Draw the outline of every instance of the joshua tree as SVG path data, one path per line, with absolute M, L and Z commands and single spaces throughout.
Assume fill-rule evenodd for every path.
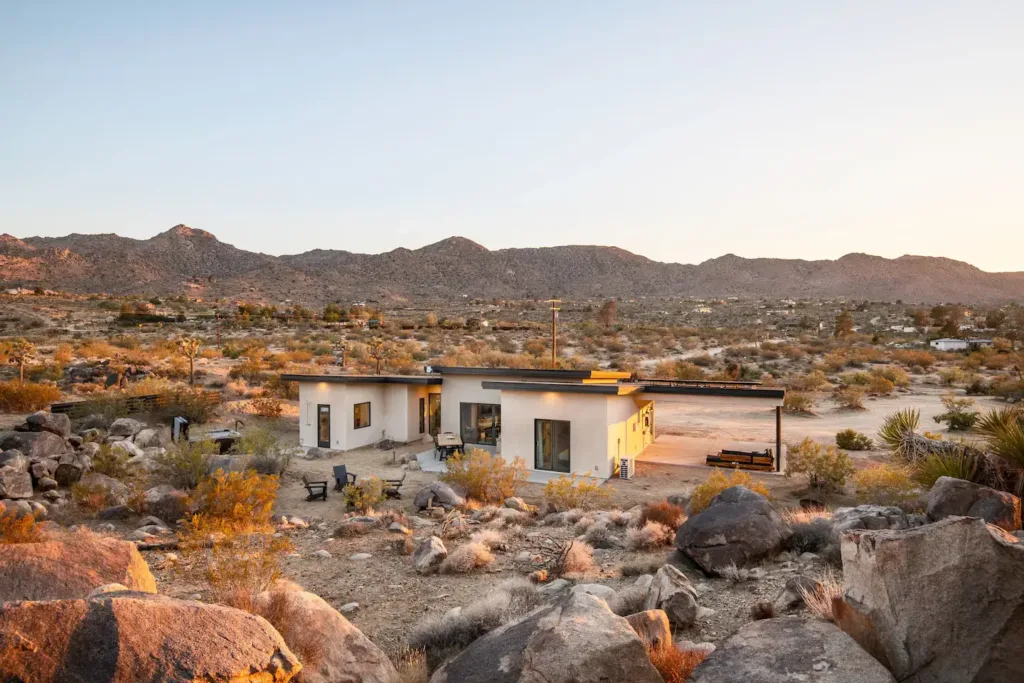
M 195 337 L 182 336 L 178 338 L 176 344 L 178 353 L 187 359 L 189 363 L 189 384 L 194 386 L 194 361 L 200 350 L 201 346 L 201 341 Z
M 370 355 L 376 362 L 376 374 L 380 376 L 381 370 L 381 361 L 391 356 L 391 348 L 385 344 L 383 340 L 379 338 L 375 338 L 368 344 L 368 350 Z
M 853 319 L 849 312 L 843 311 L 837 318 L 835 322 L 834 333 L 834 337 L 841 338 L 847 336 L 853 333 Z
M 19 381 L 24 383 L 24 373 L 25 365 L 31 360 L 35 353 L 35 349 L 34 345 L 22 338 L 5 344 L 4 352 L 11 364 L 17 364 L 19 369 Z

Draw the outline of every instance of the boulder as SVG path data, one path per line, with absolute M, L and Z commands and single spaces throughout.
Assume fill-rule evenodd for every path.
M 43 476 L 37 482 L 37 487 L 40 492 L 44 492 L 56 490 L 59 486 L 57 481 L 49 477 Z
M 697 595 L 696 590 L 687 577 L 676 567 L 666 564 L 657 571 L 648 588 L 644 603 L 644 610 L 662 610 L 673 625 L 683 628 L 690 626 L 696 621 L 698 612 Z
M 689 679 L 690 683 L 779 683 L 783 681 L 805 681 L 817 683 L 894 683 L 894 678 L 881 664 L 865 651 L 848 635 L 831 623 L 797 616 L 787 616 L 748 623 L 724 641 L 696 668 Z
M 601 584 L 586 583 L 588 584 L 579 584 L 575 585 L 571 588 L 571 592 L 576 593 L 584 593 L 592 595 L 606 601 L 615 597 L 616 593 L 614 588 Z
M 433 674 L 430 683 L 605 683 L 624 681 L 632 683 L 663 683 L 663 679 L 647 658 L 643 642 L 627 621 L 611 612 L 604 601 L 583 593 L 574 593 L 530 613 L 521 619 L 498 628 L 477 639 L 461 653 Z
M 12 432 L 4 435 L 0 440 L 0 451 L 18 450 L 30 459 L 44 458 L 58 456 L 66 450 L 66 445 L 64 439 L 50 432 Z
M 776 597 L 773 603 L 777 612 L 782 613 L 799 607 L 804 604 L 804 593 L 813 594 L 820 588 L 820 582 L 812 577 L 804 575 L 797 575 L 789 578 L 783 588 Z
M 436 536 L 430 536 L 419 543 L 412 555 L 412 562 L 417 573 L 424 574 L 434 573 L 447 556 L 447 550 L 441 539 Z
M 29 501 L 23 500 L 0 500 L 0 513 L 5 514 L 14 514 L 15 518 L 19 519 L 27 515 L 34 515 L 35 512 Z
M 46 600 L 84 598 L 96 587 L 111 583 L 120 583 L 136 591 L 156 593 L 155 579 L 134 544 L 109 537 L 98 536 L 86 530 L 63 534 L 39 543 L 15 544 L 0 544 L 0 602 L 15 600 Z
M 30 415 L 26 419 L 26 425 L 29 431 L 36 432 L 47 432 L 52 433 L 64 439 L 68 438 L 71 433 L 71 422 L 68 415 L 61 413 L 51 413 L 43 411 L 39 411 Z
M 301 449 L 294 454 L 301 459 L 312 460 L 325 460 L 343 455 L 343 451 L 316 447 L 308 448 L 304 453 Z
M 96 442 L 87 442 L 82 444 L 80 448 L 78 449 L 80 453 L 91 458 L 93 458 L 97 456 L 101 448 L 100 444 Z
M 80 481 L 81 485 L 94 489 L 101 489 L 105 491 L 107 496 L 108 505 L 122 505 L 126 503 L 129 495 L 129 488 L 123 483 L 107 475 L 95 472 L 91 472 L 84 475 Z
M 22 471 L 30 471 L 31 460 L 20 451 L 15 449 L 0 452 L 0 467 L 10 467 Z
M 440 481 L 436 481 L 428 484 L 419 490 L 414 496 L 414 504 L 417 509 L 422 509 L 438 505 L 447 509 L 457 507 L 465 503 L 465 495 L 452 486 Z
M 520 497 L 509 497 L 504 500 L 504 507 L 524 513 L 531 513 L 536 512 L 537 508 L 527 503 Z
M 149 447 L 159 447 L 160 443 L 159 436 L 156 430 L 147 428 L 138 432 L 135 436 L 133 440 L 134 445 L 141 449 Z
M 108 430 L 109 436 L 133 437 L 145 428 L 145 424 L 137 420 L 130 418 L 123 417 L 117 419 L 112 422 Z
M 11 499 L 20 499 L 31 498 L 33 494 L 31 475 L 26 471 L 9 466 L 0 467 L 0 499 L 4 498 Z
M 127 440 L 123 440 L 112 443 L 110 446 L 111 453 L 117 455 L 125 454 L 128 458 L 145 457 L 144 452 L 136 445 L 132 442 Z
M 671 628 L 667 614 L 661 610 L 648 610 L 624 617 L 647 647 L 657 649 L 672 644 Z
M 125 466 L 137 472 L 145 474 L 150 474 L 159 471 L 161 467 L 160 463 L 147 455 L 140 455 L 130 458 L 125 462 Z
M 949 517 L 936 523 L 905 531 L 851 532 L 843 536 L 844 594 L 835 606 L 837 623 L 901 680 L 935 683 L 971 683 L 1024 680 L 1024 543 L 1012 535 L 977 518 Z
M 791 533 L 788 526 L 766 498 L 742 486 L 735 486 L 725 490 L 713 498 L 705 510 L 687 519 L 677 530 L 675 542 L 677 548 L 690 558 L 705 572 L 717 574 L 725 567 L 732 565 L 740 567 L 755 563 L 778 552 Z
M 80 480 L 85 473 L 91 467 L 92 461 L 90 457 L 80 452 L 78 453 L 66 453 L 60 457 L 57 468 L 55 469 L 53 478 L 62 486 L 70 486 Z
M 262 593 L 255 598 L 256 613 L 272 613 L 286 644 L 304 663 L 301 678 L 304 683 L 398 683 L 398 673 L 385 654 L 340 613 L 315 594 L 297 590 L 276 590 L 272 593 Z
M 171 522 L 176 521 L 187 513 L 188 505 L 188 494 L 169 485 L 159 485 L 146 490 L 143 496 L 143 508 L 146 513 Z
M 47 477 L 52 477 L 56 470 L 59 464 L 57 459 L 47 458 L 35 460 L 30 463 L 29 470 L 33 478 L 37 480 Z
M 891 506 L 869 505 L 863 505 L 854 507 L 839 508 L 833 513 L 832 520 L 834 530 L 838 533 L 856 529 L 876 530 L 893 529 L 905 529 L 910 527 L 910 521 L 906 512 L 897 507 Z
M 0 649 L 0 679 L 43 683 L 101 681 L 108 683 L 131 683 L 139 681 L 217 681 L 237 683 L 286 683 L 303 667 L 278 633 L 264 619 L 237 609 L 132 592 L 109 592 L 90 598 L 0 604 L 0 640 L 6 641 Z
M 1011 532 L 1021 529 L 1021 499 L 1007 492 L 999 491 L 964 480 L 943 476 L 938 479 L 929 493 L 926 512 L 930 520 L 937 521 L 952 516 L 975 517 Z

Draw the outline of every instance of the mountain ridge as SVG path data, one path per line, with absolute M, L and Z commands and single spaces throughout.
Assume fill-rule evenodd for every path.
M 275 256 L 245 250 L 219 240 L 214 234 L 179 224 L 145 240 L 110 233 L 18 238 L 7 234 L 0 236 L 0 265 L 3 281 L 79 293 L 150 294 L 165 295 L 182 293 L 275 301 L 287 299 L 312 304 L 352 300 L 409 301 L 452 298 L 595 297 L 806 297 L 994 304 L 1024 299 L 1024 272 L 989 273 L 967 263 L 948 258 L 906 255 L 891 259 L 855 251 L 833 260 L 746 258 L 730 253 L 693 265 L 657 261 L 615 246 L 579 245 L 491 250 L 467 238 L 454 236 L 414 249 L 402 247 L 378 254 L 362 254 L 336 249 L 315 249 L 298 254 Z

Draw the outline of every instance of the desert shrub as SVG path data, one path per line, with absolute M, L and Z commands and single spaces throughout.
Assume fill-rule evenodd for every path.
M 961 368 L 957 366 L 949 366 L 951 367 L 941 368 L 938 372 L 940 380 L 945 386 L 951 386 L 965 382 L 968 376 L 966 372 Z
M 300 587 L 286 580 L 280 580 L 270 586 L 265 598 L 253 606 L 253 613 L 264 618 L 278 631 L 289 647 L 307 670 L 316 670 L 324 655 L 323 639 L 317 634 L 310 633 L 305 620 L 293 618 L 293 614 L 289 607 L 288 592 L 301 590 Z
M 38 524 L 34 515 L 30 514 L 19 515 L 16 511 L 0 507 L 0 544 L 14 544 L 39 542 L 43 540 L 44 535 Z
M 94 514 L 105 508 L 109 507 L 117 502 L 112 496 L 108 488 L 98 483 L 88 483 L 79 481 L 73 484 L 71 488 L 72 499 L 80 508 L 88 513 Z
M 812 396 L 802 391 L 792 391 L 787 391 L 783 403 L 783 407 L 785 411 L 792 413 L 800 413 L 809 414 L 813 413 L 814 405 L 814 401 Z
M 346 485 L 343 490 L 347 505 L 359 511 L 364 513 L 370 510 L 385 499 L 383 482 L 378 476 L 372 476 L 358 482 Z
M 290 452 L 282 448 L 280 442 L 268 428 L 253 427 L 243 431 L 241 437 L 235 441 L 232 447 L 232 453 L 252 455 L 248 466 L 262 474 L 282 475 L 291 463 L 291 456 Z
M 777 616 L 775 606 L 773 602 L 766 600 L 762 600 L 755 603 L 751 606 L 750 613 L 751 619 L 755 621 L 774 618 Z
M 506 498 L 514 496 L 521 485 L 526 482 L 528 475 L 524 461 L 517 457 L 510 463 L 499 455 L 494 455 L 487 451 L 475 448 L 466 453 L 458 452 L 446 461 L 446 472 L 440 477 L 443 481 L 460 487 L 466 491 L 468 497 L 483 502 L 502 501 Z
M 721 577 L 733 583 L 741 583 L 750 579 L 752 575 L 750 569 L 743 567 L 739 567 L 733 562 L 728 565 L 722 566 L 718 571 Z
M 494 556 L 483 543 L 471 542 L 459 546 L 447 556 L 440 566 L 439 571 L 443 573 L 468 573 L 472 571 L 490 566 L 494 560 Z
M 281 576 L 280 563 L 281 555 L 292 548 L 287 538 L 277 538 L 267 533 L 252 532 L 232 536 L 229 542 L 215 543 L 206 553 L 204 576 L 214 602 L 253 612 L 255 596 L 268 590 Z
M 894 361 L 910 367 L 918 367 L 926 370 L 936 363 L 936 357 L 931 353 L 926 351 L 905 349 L 900 349 L 892 351 L 892 358 Z
M 519 619 L 541 604 L 542 597 L 536 586 L 520 577 L 502 582 L 486 593 L 485 597 L 458 610 L 450 611 L 442 615 L 429 618 L 415 626 L 408 637 L 408 646 L 425 653 L 429 667 L 434 668 L 446 659 L 462 650 L 482 635 L 502 625 Z
M 639 520 L 640 527 L 650 521 L 657 522 L 673 530 L 677 529 L 686 519 L 686 514 L 684 509 L 666 500 L 658 502 L 644 504 L 641 509 Z
M 743 486 L 766 497 L 769 497 L 769 490 L 763 483 L 754 481 L 750 474 L 738 469 L 733 469 L 727 477 L 721 468 L 713 468 L 706 481 L 695 488 L 689 504 L 690 514 L 696 514 L 706 509 L 713 498 L 723 491 L 734 486 Z
M 484 529 L 474 533 L 470 537 L 471 543 L 478 543 L 490 550 L 503 550 L 506 545 L 504 537 L 501 533 L 492 529 Z
M 832 395 L 832 399 L 840 408 L 850 410 L 864 410 L 863 402 L 864 392 L 861 388 L 854 386 L 848 387 L 842 387 L 835 390 Z
M 398 673 L 397 683 L 429 683 L 430 675 L 426 653 L 421 650 L 415 650 L 406 648 L 391 658 Z
M 648 550 L 673 544 L 675 534 L 674 529 L 659 522 L 651 520 L 646 522 L 641 527 L 631 528 L 627 531 L 627 545 L 632 550 Z
M 156 456 L 155 460 L 159 467 L 157 471 L 160 477 L 175 487 L 188 490 L 196 488 L 200 482 L 208 473 L 212 457 L 219 454 L 219 446 L 211 440 L 192 442 L 182 440 L 170 446 L 165 453 Z
M 964 448 L 957 452 L 949 453 L 933 453 L 919 459 L 913 464 L 913 479 L 926 488 L 931 488 L 940 477 L 945 476 L 974 482 L 978 469 L 978 462 L 976 457 Z
M 279 479 L 275 476 L 262 475 L 252 471 L 227 473 L 219 470 L 199 482 L 192 496 L 193 509 L 196 513 L 189 523 L 193 528 L 202 526 L 205 531 L 218 531 L 226 534 L 271 530 L 270 519 L 279 486 Z
M 614 595 L 607 599 L 608 607 L 613 613 L 623 617 L 640 612 L 644 611 L 644 602 L 647 598 L 647 587 L 632 584 L 616 591 Z
M 868 387 L 868 391 L 873 394 L 880 395 L 889 395 L 895 390 L 895 384 L 888 379 L 880 375 L 872 375 Z
M 261 396 L 251 400 L 250 405 L 253 413 L 261 417 L 268 418 L 276 418 L 280 417 L 283 411 L 283 404 L 279 399 L 271 396 Z
M 574 473 L 570 475 L 561 475 L 558 479 L 549 481 L 545 486 L 544 491 L 545 501 L 559 510 L 588 509 L 609 495 L 608 491 L 602 487 L 600 482 L 597 478 L 586 475 L 578 475 Z
M 789 381 L 789 387 L 797 392 L 815 391 L 828 385 L 828 380 L 824 372 L 820 370 L 814 370 L 803 376 L 795 377 Z
M 835 440 L 838 448 L 850 451 L 870 450 L 873 444 L 871 438 L 853 429 L 846 429 L 837 433 Z
M 795 523 L 790 526 L 792 533 L 784 546 L 786 550 L 799 554 L 807 552 L 812 553 L 818 553 L 838 541 L 837 537 L 832 528 L 831 520 L 819 518 L 803 522 Z
M 658 671 L 666 683 L 685 683 L 699 664 L 707 657 L 707 652 L 700 650 L 685 650 L 673 643 L 667 643 L 657 647 L 653 646 L 647 647 L 647 654 L 652 664 Z
M 563 551 L 560 558 L 560 573 L 564 575 L 581 575 L 596 571 L 597 567 L 593 559 L 593 548 L 585 543 L 577 541 L 570 541 Z
M 853 461 L 846 452 L 839 449 L 834 445 L 823 446 L 807 437 L 799 445 L 788 450 L 786 477 L 798 474 L 806 475 L 811 488 L 830 491 L 840 491 L 854 471 Z
M 638 576 L 645 574 L 653 574 L 668 562 L 665 556 L 658 557 L 643 557 L 623 563 L 619 568 L 619 572 L 623 577 Z
M 333 536 L 337 538 L 343 538 L 366 535 L 372 531 L 378 525 L 368 522 L 346 522 L 338 526 L 333 533 Z
M 101 444 L 99 449 L 92 459 L 92 471 L 123 481 L 129 481 L 135 479 L 135 473 L 128 468 L 127 463 L 130 458 L 127 452 L 121 449 L 113 449 L 110 444 Z
M 612 548 L 618 545 L 618 538 L 609 526 L 608 522 L 600 521 L 590 525 L 583 534 L 581 540 L 595 548 Z
M 915 497 L 917 486 L 911 478 L 911 471 L 905 467 L 896 465 L 884 464 L 863 469 L 856 472 L 853 478 L 857 496 L 859 501 L 891 505 L 904 502 Z
M 7 382 L 0 382 L 0 411 L 11 413 L 31 412 L 43 409 L 60 400 L 60 391 L 55 385 L 27 382 L 11 381 Z
M 979 413 L 970 410 L 975 404 L 974 399 L 967 397 L 959 398 L 952 392 L 947 392 L 940 398 L 947 412 L 933 417 L 936 423 L 945 423 L 950 431 L 966 431 L 974 427 L 979 418 Z
M 820 619 L 831 622 L 835 622 L 835 616 L 833 610 L 834 600 L 842 596 L 842 578 L 829 566 L 819 579 L 817 584 L 813 590 L 808 590 L 801 585 L 800 593 L 811 614 Z
M 167 397 L 167 404 L 161 411 L 166 417 L 183 416 L 193 424 L 202 424 L 211 420 L 216 414 L 219 404 L 218 394 L 205 391 L 201 389 L 183 389 L 169 393 Z
M 910 376 L 905 370 L 897 366 L 889 365 L 880 368 L 876 368 L 871 372 L 892 382 L 895 387 L 908 387 L 910 384 Z

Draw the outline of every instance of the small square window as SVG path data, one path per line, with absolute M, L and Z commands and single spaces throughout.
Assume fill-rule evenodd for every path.
M 371 423 L 371 406 L 370 402 L 366 402 L 362 403 L 354 404 L 354 429 L 369 427 Z

